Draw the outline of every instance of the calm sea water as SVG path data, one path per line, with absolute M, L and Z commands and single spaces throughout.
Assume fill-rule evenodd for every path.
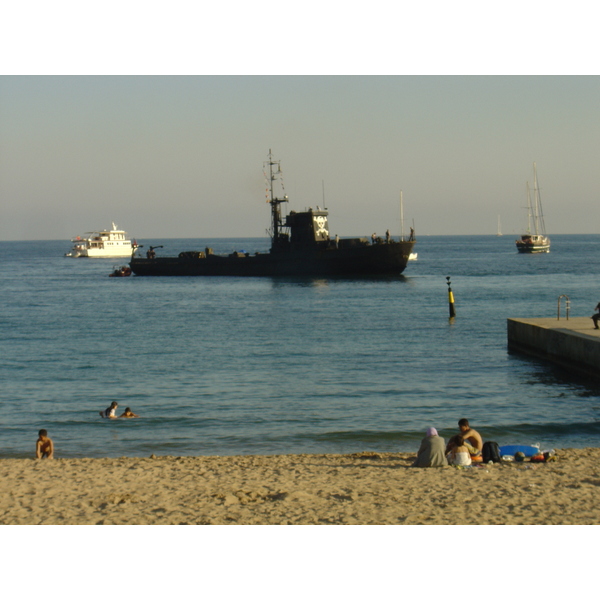
M 506 319 L 510 317 L 555 317 L 558 295 L 569 294 L 572 316 L 589 316 L 600 299 L 598 255 L 599 235 L 553 235 L 550 255 L 518 255 L 512 236 L 422 236 L 417 243 L 418 260 L 410 263 L 403 276 L 371 279 L 287 278 L 108 278 L 113 267 L 127 260 L 69 259 L 62 255 L 71 248 L 67 241 L 0 242 L 1 317 L 0 326 L 0 457 L 32 457 L 38 430 L 45 427 L 54 440 L 58 457 L 344 453 L 360 451 L 415 451 L 428 426 L 435 426 L 446 439 L 456 432 L 458 418 L 466 417 L 487 438 L 503 443 L 540 443 L 542 448 L 598 446 L 600 431 L 600 385 L 574 378 L 548 365 L 507 352 Z M 163 255 L 212 246 L 216 252 L 267 250 L 263 239 L 215 239 L 211 240 L 145 240 L 140 243 L 164 245 Z M 114 400 L 141 415 L 140 419 L 107 421 L 97 414 Z M 449 323 L 446 276 L 451 276 L 458 318 Z

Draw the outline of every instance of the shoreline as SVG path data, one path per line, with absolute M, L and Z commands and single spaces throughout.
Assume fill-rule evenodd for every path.
M 600 484 L 600 448 L 556 450 L 557 461 L 547 463 L 506 463 L 463 468 L 452 467 L 420 469 L 410 467 L 416 453 L 382 453 L 273 455 L 125 458 L 59 458 L 44 460 L 16 458 L 0 460 L 0 524 L 63 524 L 76 525 L 109 524 L 147 525 L 156 524 L 273 525 L 277 524 L 462 525 L 537 525 L 588 525 L 600 523 L 600 506 L 595 500 Z

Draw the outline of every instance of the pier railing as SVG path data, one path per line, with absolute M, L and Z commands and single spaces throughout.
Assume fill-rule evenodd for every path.
M 557 320 L 560 320 L 561 298 L 565 298 L 565 306 L 566 320 L 569 320 L 570 304 L 570 300 L 568 296 L 569 295 L 563 294 L 558 297 L 557 306 Z

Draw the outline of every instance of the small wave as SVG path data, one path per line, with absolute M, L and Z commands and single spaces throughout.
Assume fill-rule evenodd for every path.
M 382 442 L 405 441 L 417 441 L 423 438 L 423 432 L 387 431 L 359 430 L 354 431 L 337 431 L 315 434 L 305 434 L 293 436 L 297 439 L 308 439 L 315 442 L 360 442 L 365 443 Z

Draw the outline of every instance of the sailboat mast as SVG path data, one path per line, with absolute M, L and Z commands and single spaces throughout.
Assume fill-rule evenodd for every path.
M 534 199 L 535 203 L 536 233 L 541 233 L 539 234 L 545 235 L 545 226 L 543 214 L 542 210 L 541 197 L 538 183 L 537 178 L 537 167 L 534 161 Z
M 527 233 L 531 233 L 531 226 L 532 208 L 531 197 L 529 183 L 528 181 L 526 185 L 527 189 L 527 197 L 528 207 L 527 205 L 528 212 L 528 216 Z
M 535 233 L 537 236 L 540 232 L 539 231 L 539 193 L 537 179 L 536 164 L 534 161 L 533 165 L 534 169 L 534 192 L 533 207 L 534 215 L 533 213 L 534 221 L 534 225 Z

